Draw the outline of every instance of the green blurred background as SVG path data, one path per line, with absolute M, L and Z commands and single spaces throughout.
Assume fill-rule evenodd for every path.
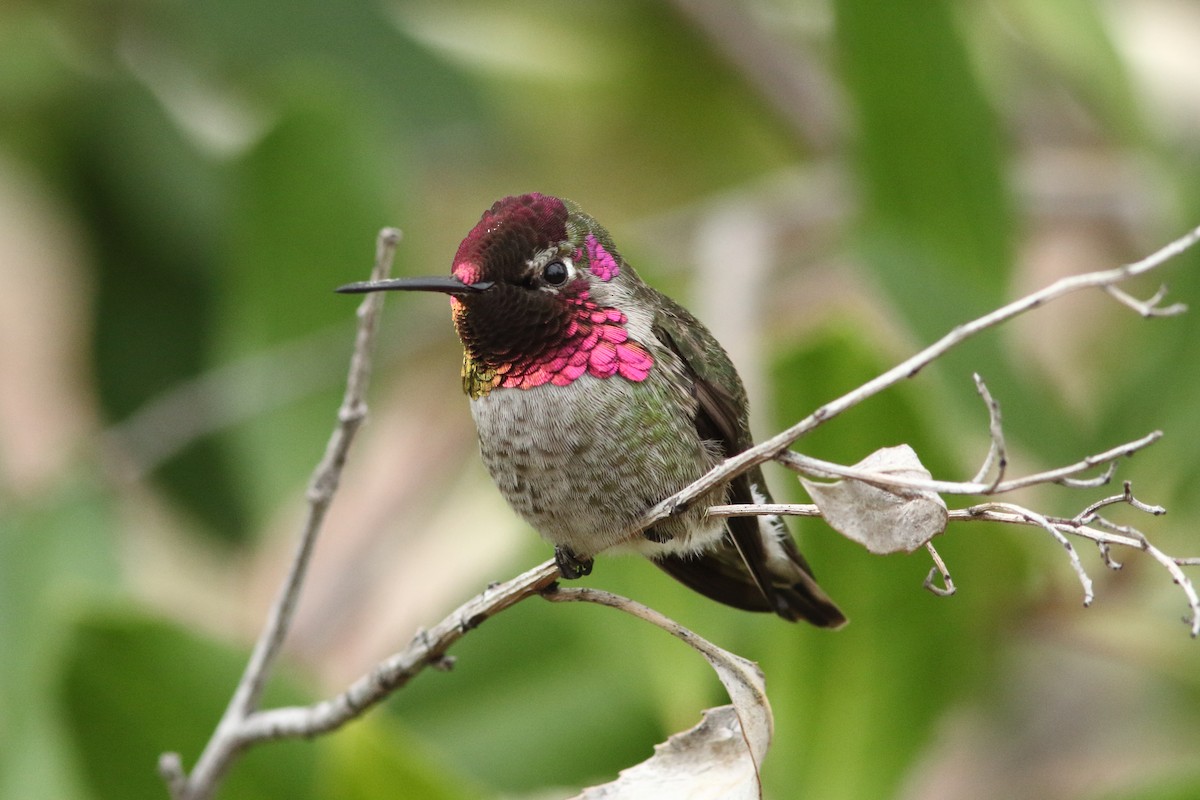
M 154 771 L 158 752 L 178 749 L 190 767 L 225 703 L 291 552 L 307 477 L 331 429 L 351 344 L 354 303 L 331 288 L 366 276 L 380 226 L 403 227 L 398 274 L 442 273 L 462 236 L 496 197 L 535 189 L 571 197 L 605 222 L 643 276 L 691 306 L 728 345 L 753 392 L 759 437 L 781 428 L 963 321 L 1060 276 L 1137 259 L 1200 221 L 1200 6 L 1186 0 L 1020 0 L 567 2 L 163 0 L 7 2 L 0 9 L 0 798 L 96 799 L 166 796 Z M 764 666 L 778 724 L 764 776 L 769 798 L 1192 798 L 1200 796 L 1200 653 L 1181 623 L 1184 596 L 1156 564 L 1129 552 L 1119 573 L 1080 547 L 1098 590 L 1089 610 L 1061 549 L 1039 531 L 956 527 L 939 544 L 960 589 L 951 600 L 922 591 L 926 556 L 874 558 L 812 521 L 799 527 L 816 572 L 853 621 L 836 635 L 716 607 L 636 559 L 602 559 L 588 583 L 632 595 Z M 221 798 L 557 798 L 613 776 L 724 696 L 702 660 L 660 632 L 604 609 L 528 602 L 481 627 L 456 648 L 456 670 L 425 675 L 367 718 L 319 741 L 263 745 L 231 771 Z M 389 297 L 368 424 L 352 454 L 270 703 L 327 697 L 475 592 L 548 556 L 550 550 L 508 512 L 479 466 L 445 302 L 424 296 Z M 1114 511 L 1175 555 L 1199 554 L 1200 313 L 1148 323 L 1099 294 L 1071 298 L 983 338 L 799 443 L 806 453 L 853 462 L 877 447 L 908 441 L 940 478 L 970 478 L 987 448 L 986 417 L 969 376 L 979 370 L 1003 405 L 1014 471 L 1066 463 L 1161 427 L 1166 439 L 1120 468 L 1144 500 L 1171 508 L 1163 520 Z M 1163 271 L 1174 299 L 1200 308 L 1200 252 Z M 1054 490 L 1024 496 L 1043 512 L 1070 515 L 1106 492 Z M 791 478 L 773 472 L 776 494 L 801 499 Z

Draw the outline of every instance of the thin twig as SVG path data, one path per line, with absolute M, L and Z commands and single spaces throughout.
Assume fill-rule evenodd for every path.
M 1093 502 L 1072 518 L 1066 518 L 1044 515 L 1014 504 L 991 502 L 948 511 L 947 521 L 985 521 L 1036 526 L 1048 532 L 1063 546 L 1084 589 L 1084 604 L 1089 606 L 1094 597 L 1092 582 L 1083 567 L 1077 552 L 1066 537 L 1077 536 L 1092 541 L 1098 548 L 1105 565 L 1111 569 L 1120 569 L 1122 565 L 1111 556 L 1111 547 L 1115 545 L 1137 549 L 1147 554 L 1165 568 L 1187 598 L 1190 615 L 1184 620 L 1189 624 L 1192 637 L 1200 636 L 1200 598 L 1193 582 L 1183 572 L 1182 567 L 1200 565 L 1200 558 L 1184 558 L 1168 556 L 1152 544 L 1142 532 L 1131 526 L 1117 524 L 1101 516 L 1099 510 L 1117 504 L 1124 504 L 1144 513 L 1157 516 L 1167 513 L 1163 507 L 1145 503 L 1134 496 L 1131 482 L 1125 481 L 1122 492 Z M 812 504 L 740 504 L 713 506 L 708 509 L 709 516 L 720 517 L 772 515 L 822 516 L 820 509 Z M 944 563 L 930 543 L 925 544 L 936 565 L 924 580 L 924 587 L 940 595 L 953 594 L 955 588 Z M 870 473 L 871 484 L 902 494 L 912 489 L 912 481 L 880 473 Z M 1054 477 L 1060 471 L 1054 470 L 1043 474 L 1045 482 L 1063 483 L 1063 479 Z M 933 579 L 940 570 L 945 588 L 935 586 Z M 1026 479 L 1010 483 L 1025 485 Z M 839 468 L 839 472 L 851 470 Z
M 1091 478 L 1084 478 L 1062 477 L 1056 479 L 1055 483 L 1068 488 L 1097 488 L 1109 484 L 1116 470 L 1116 462 L 1109 462 L 1105 470 L 1100 474 Z
M 786 504 L 773 503 L 769 504 L 733 504 L 709 506 L 706 510 L 707 515 L 713 517 L 727 517 L 780 515 L 820 517 L 822 513 L 815 504 Z
M 938 596 L 947 597 L 954 595 L 957 591 L 946 565 L 944 561 L 931 542 L 926 542 L 926 548 L 932 559 L 934 564 L 923 583 L 923 587 Z M 940 574 L 942 581 L 942 586 L 938 586 L 934 581 L 935 576 Z
M 1200 598 L 1194 584 L 1182 571 L 1182 567 L 1200 565 L 1200 558 L 1181 558 L 1169 556 L 1148 541 L 1140 531 L 1124 526 L 1113 526 L 1105 530 L 1078 522 L 1077 518 L 1042 517 L 1038 520 L 1033 519 L 1033 514 L 1027 510 L 1011 504 L 989 503 L 964 509 L 953 510 L 948 513 L 950 521 L 987 521 L 1011 524 L 1034 524 L 1045 529 L 1045 523 L 1061 534 L 1081 537 L 1106 546 L 1117 545 L 1143 551 L 1166 569 L 1175 584 L 1179 586 L 1187 598 L 1189 615 L 1183 619 L 1189 626 L 1192 638 L 1200 637 Z
M 980 375 L 976 372 L 973 377 L 977 390 L 984 402 L 989 414 L 989 430 L 991 442 L 988 452 L 980 469 L 971 482 L 982 483 L 994 466 L 996 470 L 995 478 L 989 484 L 992 492 L 1002 482 L 1007 466 L 1007 454 L 1001 419 L 1000 404 L 994 399 Z
M 1094 599 L 1093 583 L 1083 567 L 1077 551 L 1061 530 L 1045 516 L 1041 514 L 1014 504 L 1006 503 L 991 503 L 975 507 L 985 511 L 992 510 L 1009 513 L 1022 518 L 1028 522 L 1041 527 L 1053 536 L 1066 551 L 1070 562 L 1082 586 L 1084 594 L 1083 606 L 1087 607 L 1091 605 Z
M 456 642 L 489 618 L 519 602 L 543 592 L 560 577 L 554 560 L 549 560 L 508 581 L 488 587 L 484 592 L 466 602 L 431 629 L 418 631 L 406 648 L 390 656 L 335 697 L 306 706 L 276 708 L 256 712 L 244 720 L 238 731 L 237 746 L 243 747 L 256 742 L 288 738 L 308 737 L 333 730 L 354 719 L 404 685 L 428 666 L 445 670 L 453 663 L 445 653 Z
M 1179 315 L 1187 311 L 1187 305 L 1180 302 L 1163 308 L 1158 304 L 1164 299 L 1168 288 L 1163 284 L 1151 297 L 1144 301 L 1138 299 L 1114 286 L 1107 286 L 1103 289 L 1111 296 L 1119 302 L 1135 311 L 1143 317 L 1171 316 Z
M 258 710 L 261 695 L 288 630 L 319 529 L 334 495 L 351 441 L 366 415 L 365 394 L 370 372 L 370 350 L 383 295 L 370 293 L 359 307 L 359 327 L 342 407 L 325 453 L 313 476 L 308 493 L 309 507 L 293 562 L 233 697 L 190 776 L 177 753 L 165 753 L 158 766 L 174 800 L 204 800 L 211 797 L 236 754 L 256 741 L 292 736 L 309 736 L 338 727 L 363 712 L 428 665 L 447 670 L 451 664 L 445 650 L 491 615 L 553 585 L 558 573 L 551 560 L 500 586 L 492 588 L 467 603 L 432 630 L 419 632 L 407 648 L 381 663 L 335 698 L 305 707 Z M 723 462 L 684 489 L 654 506 L 635 527 L 639 531 L 672 514 L 743 471 L 773 458 L 819 475 L 849 477 L 895 488 L 943 492 L 945 486 L 958 486 L 957 493 L 999 493 L 1023 486 L 1053 481 L 1069 485 L 1094 482 L 1074 478 L 1079 473 L 1142 449 L 1161 436 L 1157 432 L 1068 467 L 1015 481 L 961 484 L 907 480 L 861 472 L 784 452 L 797 439 L 828 420 L 917 372 L 968 338 L 1069 293 L 1088 288 L 1111 289 L 1112 285 L 1156 268 L 1200 240 L 1200 226 L 1145 259 L 1116 269 L 1066 278 L 951 331 L 934 344 L 854 390 L 829 403 L 781 433 Z M 1116 544 L 1141 549 L 1165 567 L 1188 597 L 1192 635 L 1200 635 L 1200 598 L 1180 567 L 1200 564 L 1200 559 L 1177 559 L 1165 555 L 1136 530 L 1113 526 L 1095 512 L 1109 503 L 1094 504 L 1087 510 L 1095 524 L 1121 529 L 1102 531 L 1072 519 L 1050 518 L 1011 504 L 991 503 L 949 513 L 950 518 L 1035 524 L 1054 535 L 1066 549 L 1085 589 L 1085 603 L 1092 601 L 1091 584 L 1065 534 L 1081 535 L 1105 546 Z M 388 274 L 400 232 L 387 228 L 380 234 L 372 280 L 381 280 Z M 1179 306 L 1159 308 L 1162 291 L 1145 302 L 1109 291 L 1120 302 L 1147 316 L 1178 313 Z M 810 507 L 771 505 L 755 506 L 753 511 L 726 506 L 709 509 L 713 517 L 742 513 L 817 513 Z M 949 592 L 954 589 L 949 575 L 935 550 L 930 549 Z M 1128 484 L 1121 500 L 1153 514 L 1155 508 L 1136 503 Z M 998 409 L 986 398 L 996 431 L 999 427 Z M 994 429 L 993 446 L 1000 457 L 1004 451 Z M 557 599 L 583 599 L 573 590 Z
M 553 602 L 583 601 L 596 603 L 617 609 L 657 626 L 689 645 L 703 655 L 713 668 L 729 694 L 749 760 L 752 765 L 758 796 L 762 792 L 760 766 L 773 733 L 773 718 L 766 695 L 763 674 L 756 664 L 715 645 L 657 611 L 630 599 L 601 590 L 585 587 L 564 588 L 557 586 L 542 595 Z M 711 788 L 711 778 L 704 774 L 699 781 Z M 598 787 L 597 797 L 609 797 L 602 787 Z M 662 792 L 662 784 L 655 780 L 654 785 L 659 788 L 658 797 Z M 744 796 L 742 792 L 733 792 L 739 796 Z
M 366 414 L 365 396 L 370 374 L 370 355 L 382 300 L 382 295 L 368 295 L 358 309 L 359 324 L 344 395 L 337 422 L 322 459 L 314 471 L 307 494 L 308 509 L 288 574 L 273 604 L 266 624 L 253 650 L 242 676 L 220 721 L 190 775 L 183 776 L 181 760 L 176 754 L 166 754 L 160 761 L 160 770 L 175 800 L 203 800 L 211 796 L 240 745 L 238 734 L 246 719 L 258 706 L 264 688 L 288 631 L 318 533 L 337 487 L 350 445 Z M 372 280 L 382 280 L 390 272 L 393 256 L 401 235 L 397 229 L 385 228 L 378 237 Z
M 728 658 L 730 654 L 658 611 L 634 600 L 606 591 L 590 587 L 565 587 L 556 584 L 551 590 L 541 593 L 544 599 L 554 602 L 590 602 L 617 609 L 656 626 L 685 642 L 710 658 Z
M 644 530 L 665 518 L 672 516 L 717 487 L 755 466 L 776 458 L 798 439 L 827 421 L 905 379 L 916 376 L 924 367 L 971 337 L 1068 294 L 1086 289 L 1110 286 L 1151 271 L 1195 245 L 1200 239 L 1200 225 L 1143 259 L 1111 270 L 1099 271 L 1063 278 L 1042 289 L 955 328 L 936 342 L 857 388 L 826 404 L 784 431 L 726 460 L 683 489 L 653 506 L 633 527 L 633 532 Z
M 794 471 L 820 478 L 849 478 L 885 488 L 935 492 L 940 494 L 989 496 L 1047 483 L 1064 483 L 1077 474 L 1132 454 L 1158 441 L 1162 436 L 1162 431 L 1153 431 L 1142 438 L 1113 447 L 1101 453 L 1088 456 L 1074 464 L 998 483 L 960 482 L 905 477 L 849 467 L 789 451 L 779 454 L 775 460 Z M 1089 480 L 1082 485 L 1093 485 L 1094 481 Z

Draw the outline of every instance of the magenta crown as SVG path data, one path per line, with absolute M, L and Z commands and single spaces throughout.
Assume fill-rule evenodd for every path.
M 568 208 L 561 199 L 537 192 L 500 199 L 483 214 L 480 220 L 462 241 L 454 258 L 452 273 L 466 283 L 474 283 L 485 278 L 495 280 L 508 272 L 523 269 L 525 262 L 532 254 L 564 241 L 567 237 Z

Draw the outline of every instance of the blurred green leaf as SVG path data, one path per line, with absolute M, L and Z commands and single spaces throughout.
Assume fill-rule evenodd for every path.
M 780 119 L 699 31 L 670 5 L 626 0 L 573 5 L 567 15 L 558 0 L 522 0 L 498 6 L 474 3 L 410 2 L 398 8 L 402 27 L 469 71 L 485 91 L 490 117 L 477 121 L 484 135 L 456 158 L 473 157 L 468 168 L 483 172 L 476 180 L 495 196 L 531 190 L 557 193 L 585 203 L 599 218 L 613 220 L 619 215 L 648 214 L 787 165 L 802 150 Z M 648 174 L 670 179 L 645 180 Z
M 858 250 L 921 342 L 931 343 L 958 325 L 1004 304 L 1014 252 L 1015 230 L 1012 205 L 1004 174 L 1006 166 L 999 119 L 988 105 L 975 76 L 949 5 L 943 1 L 880 4 L 853 0 L 836 2 L 838 61 L 858 117 L 857 167 L 865 205 Z M 977 402 L 970 374 L 979 370 L 1005 404 L 1012 438 L 1026 437 L 1035 448 L 1062 441 L 1046 435 L 1050 429 L 1061 430 L 1061 408 L 1044 392 L 1030 399 L 1029 384 L 1017 379 L 995 333 L 987 333 L 958 346 L 928 372 L 945 377 L 948 394 L 957 400 L 959 416 Z M 1061 442 L 1065 450 L 1075 441 Z
M 1103 121 L 1105 131 L 1131 144 L 1139 143 L 1147 132 L 1142 122 L 1141 103 L 1130 76 L 1107 31 L 1104 6 L 1085 0 L 1057 0 L 1053 3 L 1034 0 L 1009 0 L 1001 6 L 1006 21 L 1024 36 L 1026 42 L 1047 64 L 1053 73 L 1069 84 L 1073 96 L 1079 96 Z
M 113 510 L 105 494 L 88 480 L 68 481 L 35 503 L 4 498 L 0 502 L 0 640 L 0 730 L 0 798 L 41 797 L 70 798 L 86 796 L 74 766 L 66 731 L 57 708 L 54 678 L 66 637 L 60 620 L 78 606 L 104 596 L 117 575 Z
M 227 438 L 240 457 L 235 473 L 253 499 L 256 512 L 264 517 L 303 480 L 319 457 L 335 418 L 353 337 L 354 301 L 333 293 L 336 286 L 370 271 L 376 234 L 389 220 L 394 193 L 389 187 L 398 167 L 379 128 L 370 123 L 365 98 L 326 84 L 327 91 L 314 91 L 326 81 L 319 72 L 302 71 L 294 77 L 292 100 L 270 132 L 231 169 L 234 198 L 230 241 L 221 280 L 220 328 L 214 332 L 222 360 L 253 354 L 270 356 L 261 372 L 227 388 L 230 403 L 259 411 Z M 341 323 L 345 328 L 345 346 L 337 357 L 329 357 L 330 348 L 319 345 L 320 333 Z
M 642 662 L 628 631 L 644 623 L 589 604 L 551 604 L 533 599 L 517 606 L 473 632 L 453 649 L 457 664 L 451 673 L 424 673 L 389 705 L 410 730 L 418 730 L 445 760 L 462 765 L 467 777 L 505 792 L 530 791 L 546 785 L 584 786 L 602 779 L 612 779 L 620 769 L 649 757 L 653 745 L 666 737 L 657 724 L 651 689 L 641 680 Z
M 95 331 L 93 342 L 99 396 L 109 421 L 122 421 L 156 396 L 204 371 L 211 346 L 215 293 L 214 264 L 221 233 L 220 182 L 216 167 L 199 153 L 145 91 L 129 83 L 96 88 L 79 111 L 80 137 L 75 143 L 75 199 L 88 222 L 96 254 Z M 214 441 L 198 441 L 165 465 L 156 475 L 175 499 L 217 532 L 232 538 L 245 530 L 242 494 L 233 482 L 228 454 Z
M 999 122 L 980 90 L 946 2 L 879 4 L 856 0 L 840 0 L 836 3 L 839 64 L 856 107 L 859 125 L 858 159 L 869 228 L 888 237 L 888 249 L 900 247 L 900 258 L 891 260 L 873 251 L 872 266 L 886 282 L 899 306 L 921 334 L 940 333 L 964 318 L 993 308 L 1002 296 L 1013 254 L 1012 204 L 1004 182 Z
M 194 763 L 225 707 L 240 676 L 246 655 L 232 648 L 211 642 L 172 624 L 134 612 L 98 611 L 79 619 L 72 629 L 61 678 L 62 708 L 87 782 L 96 799 L 163 796 L 165 789 L 156 767 L 160 754 L 167 750 L 180 752 L 188 769 Z M 314 798 L 313 743 L 290 741 L 262 745 L 249 751 L 230 772 L 218 797 L 223 799 L 272 797 Z M 264 706 L 303 701 L 301 694 L 275 679 L 266 694 Z
M 409 797 L 421 800 L 476 800 L 489 795 L 477 787 L 473 787 L 455 776 L 455 770 L 436 762 L 425 753 L 425 745 L 386 716 L 372 714 L 347 726 L 333 735 L 325 749 L 316 797 L 335 797 L 339 800 L 369 800 L 386 798 Z

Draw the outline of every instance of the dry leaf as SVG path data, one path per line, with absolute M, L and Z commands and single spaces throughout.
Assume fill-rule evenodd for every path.
M 763 676 L 756 664 L 720 648 L 680 627 L 672 632 L 704 655 L 725 686 L 734 704 L 705 710 L 701 723 L 691 729 L 674 735 L 655 748 L 655 754 L 647 761 L 622 771 L 616 781 L 586 789 L 572 800 L 757 800 L 762 797 L 759 768 L 770 744 L 774 721 L 766 696 Z
M 912 552 L 944 530 L 948 519 L 947 508 L 942 498 L 936 492 L 910 489 L 893 490 L 885 489 L 854 479 L 846 479 L 831 483 L 820 483 L 801 477 L 801 482 L 830 526 L 848 538 L 863 545 L 872 553 L 887 554 L 898 552 Z M 908 444 L 878 450 L 853 466 L 856 470 L 880 475 L 928 480 L 931 476 Z

